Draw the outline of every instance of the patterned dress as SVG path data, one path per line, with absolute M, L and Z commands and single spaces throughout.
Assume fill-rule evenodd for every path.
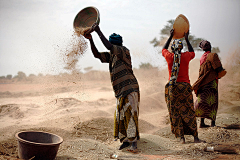
M 165 87 L 165 101 L 166 101 L 170 117 L 171 126 L 171 130 L 174 135 L 175 133 L 175 137 L 184 137 L 184 135 L 192 135 L 196 138 L 198 136 L 196 118 L 193 104 L 193 100 L 192 89 L 190 84 L 185 82 L 177 82 L 176 84 L 169 86 L 169 82 Z
M 138 124 L 139 106 L 139 96 L 138 92 L 132 92 L 126 97 L 122 97 L 117 99 L 117 103 L 115 112 L 114 117 L 114 137 L 120 139 L 120 142 L 132 142 L 136 141 L 140 139 L 139 134 Z
M 200 64 L 199 75 L 198 79 L 197 80 L 193 85 L 193 89 L 194 89 L 197 96 L 197 99 L 195 103 L 195 108 L 196 116 L 198 117 L 207 118 L 214 121 L 216 120 L 216 116 L 218 108 L 218 74 L 217 70 L 222 67 L 221 61 L 216 53 L 212 53 L 210 51 L 206 52 L 205 52 L 201 58 Z
M 217 80 L 214 80 L 209 83 L 205 85 L 199 89 L 197 95 L 197 99 L 195 103 L 195 108 L 196 116 L 199 117 L 206 118 L 210 119 L 214 121 L 216 120 L 216 116 L 218 108 L 218 85 Z
M 166 84 L 165 89 L 165 99 L 169 113 L 171 125 L 171 130 L 173 134 L 177 137 L 184 137 L 184 135 L 192 135 L 196 138 L 198 136 L 196 119 L 193 102 L 192 88 L 190 84 L 188 69 L 189 67 L 189 62 L 195 57 L 195 53 L 193 52 L 183 52 L 185 53 L 181 53 L 181 61 L 178 75 L 176 83 L 172 85 Z M 170 81 L 174 58 L 174 54 L 169 52 L 167 49 L 163 49 L 162 54 L 165 58 L 168 64 L 169 78 Z
M 109 68 L 111 80 L 113 88 L 117 102 L 116 109 L 114 115 L 114 137 L 120 139 L 120 142 L 133 142 L 140 139 L 139 134 L 138 124 L 139 108 L 140 97 L 138 81 L 137 80 L 133 73 L 130 53 L 127 48 L 123 46 L 113 45 L 113 46 L 110 52 L 101 52 L 101 56 L 100 60 L 104 63 L 109 63 Z

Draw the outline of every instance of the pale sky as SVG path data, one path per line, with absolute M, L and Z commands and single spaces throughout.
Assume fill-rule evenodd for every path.
M 168 20 L 176 18 L 179 14 L 183 14 L 188 18 L 190 25 L 190 32 L 197 37 L 206 39 L 211 42 L 213 47 L 219 47 L 221 52 L 220 55 L 223 60 L 231 51 L 235 47 L 240 45 L 240 0 L 157 0 L 50 0 L 0 0 L 0 31 L 1 35 L 0 40 L 0 76 L 13 75 L 17 75 L 19 70 L 27 74 L 55 74 L 67 72 L 64 68 L 65 64 L 60 51 L 65 49 L 71 39 L 73 32 L 73 21 L 77 13 L 82 9 L 89 6 L 94 6 L 100 11 L 100 28 L 106 37 L 113 33 L 119 33 L 123 38 L 123 44 L 129 49 L 132 56 L 132 63 L 134 68 L 138 68 L 140 63 L 150 63 L 155 66 L 162 67 L 165 63 L 163 58 L 159 52 L 162 48 L 154 48 L 149 42 L 155 37 L 159 37 L 160 30 L 166 25 Z M 92 54 L 89 46 L 87 52 L 79 60 L 77 67 L 81 69 L 92 66 L 96 70 L 108 70 L 108 64 L 102 64 L 99 60 L 94 58 Z M 96 33 L 93 33 L 93 38 L 99 51 L 107 51 L 104 47 Z M 200 57 L 202 52 L 196 53 L 196 58 Z

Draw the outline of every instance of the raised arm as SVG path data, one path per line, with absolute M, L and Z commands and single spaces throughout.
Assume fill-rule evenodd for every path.
M 163 49 L 168 49 L 170 43 L 174 34 L 174 29 L 171 29 L 170 34 L 170 36 L 167 41 L 163 47 Z
M 184 33 L 185 38 L 188 48 L 189 52 L 194 52 L 194 50 L 192 46 L 189 41 L 188 37 L 189 35 L 189 31 L 186 33 Z
M 92 27 L 93 29 L 94 30 L 95 30 L 100 38 L 105 47 L 109 50 L 111 50 L 111 49 L 113 46 L 106 38 L 101 31 L 99 25 L 98 26 L 95 22 L 95 25 L 94 23 Z
M 85 34 L 84 37 L 90 41 L 91 49 L 93 54 L 95 58 L 99 58 L 100 60 L 101 56 L 96 47 L 92 38 L 91 34 Z

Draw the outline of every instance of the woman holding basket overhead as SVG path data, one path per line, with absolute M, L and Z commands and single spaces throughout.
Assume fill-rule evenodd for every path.
M 170 116 L 171 128 L 172 133 L 177 137 L 180 137 L 180 142 L 185 143 L 184 135 L 193 135 L 195 144 L 200 142 L 198 136 L 196 119 L 193 102 L 192 88 L 190 84 L 188 68 L 189 68 L 189 63 L 195 56 L 194 51 L 188 39 L 189 32 L 185 33 L 184 34 L 187 44 L 189 52 L 181 52 L 183 45 L 181 39 L 174 39 L 171 48 L 173 53 L 168 51 L 168 47 L 172 38 L 174 34 L 173 28 L 170 32 L 170 36 L 162 50 L 162 54 L 165 58 L 167 62 L 168 66 L 169 76 L 169 81 L 165 87 L 165 98 Z
M 138 82 L 133 72 L 132 68 L 130 51 L 122 44 L 123 42 L 122 37 L 119 35 L 114 33 L 109 36 L 109 40 L 105 38 L 99 27 L 96 23 L 92 26 L 92 30 L 96 32 L 100 38 L 105 47 L 110 51 L 108 52 L 98 52 L 98 51 L 93 41 L 91 34 L 86 34 L 85 38 L 89 39 L 91 47 L 92 52 L 95 58 L 100 59 L 102 63 L 109 63 L 109 68 L 110 76 L 113 88 L 117 102 L 114 117 L 114 135 L 115 139 L 120 139 L 121 145 L 118 150 L 120 150 L 129 146 L 128 151 L 136 153 L 137 151 L 137 140 L 140 140 L 139 133 L 138 124 L 139 108 L 140 98 L 139 87 Z

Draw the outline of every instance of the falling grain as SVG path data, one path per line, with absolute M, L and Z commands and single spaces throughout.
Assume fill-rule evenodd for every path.
M 92 28 L 90 27 L 86 27 L 88 28 L 76 28 L 72 36 L 72 38 L 69 47 L 66 49 L 65 56 L 64 60 L 66 64 L 65 69 L 74 71 L 77 70 L 77 62 L 78 62 L 80 57 L 86 52 L 88 45 L 87 47 L 87 43 L 83 35 Z

